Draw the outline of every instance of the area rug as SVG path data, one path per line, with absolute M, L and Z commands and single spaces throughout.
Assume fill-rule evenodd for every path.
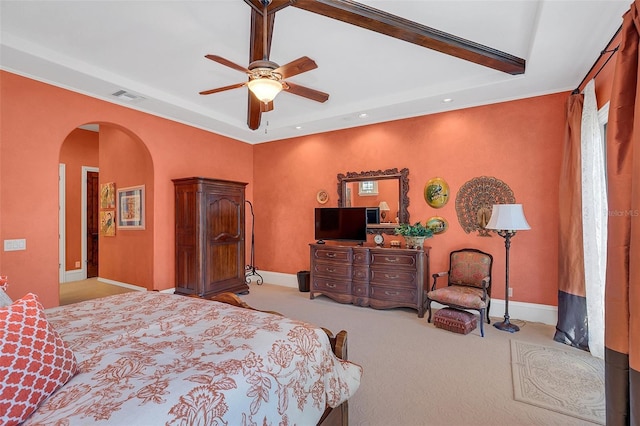
M 581 351 L 567 348 L 567 350 L 511 340 L 512 371 L 515 400 L 558 412 L 577 418 L 599 424 L 605 425 L 605 400 L 604 361 Z

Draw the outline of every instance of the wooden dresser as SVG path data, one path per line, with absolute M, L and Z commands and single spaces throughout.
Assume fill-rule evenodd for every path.
M 321 244 L 310 244 L 310 252 L 311 275 L 310 280 L 310 298 L 314 299 L 316 294 L 323 294 L 340 303 L 351 303 L 361 306 L 367 306 L 377 309 L 384 309 L 398 307 L 409 307 L 417 310 L 420 318 L 424 317 L 425 307 L 425 292 L 429 275 L 429 246 L 423 250 L 392 248 L 366 247 L 355 247 Z
M 204 297 L 209 297 L 223 292 L 244 293 L 250 291 L 245 279 L 245 183 L 196 177 L 173 180 L 175 189 L 175 265 L 176 293 Z

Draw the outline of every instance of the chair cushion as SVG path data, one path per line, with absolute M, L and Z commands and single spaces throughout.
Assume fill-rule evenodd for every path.
M 435 301 L 444 305 L 452 305 L 475 309 L 479 309 L 486 308 L 487 302 L 482 300 L 483 292 L 481 288 L 454 285 L 434 290 L 427 293 L 428 299 Z
M 451 254 L 451 269 L 449 273 L 449 282 L 457 284 L 470 285 L 482 288 L 482 280 L 490 275 L 491 267 L 491 258 L 485 254 L 474 252 L 464 252 L 455 252 Z

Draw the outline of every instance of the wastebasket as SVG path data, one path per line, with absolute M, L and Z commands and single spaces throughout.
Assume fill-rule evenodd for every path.
M 297 277 L 299 289 L 300 292 L 309 292 L 310 290 L 310 271 L 301 271 L 297 272 Z

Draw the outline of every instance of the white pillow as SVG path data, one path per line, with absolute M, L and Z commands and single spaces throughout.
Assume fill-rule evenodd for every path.
M 10 306 L 13 302 L 9 296 L 0 288 L 0 307 L 3 307 Z

